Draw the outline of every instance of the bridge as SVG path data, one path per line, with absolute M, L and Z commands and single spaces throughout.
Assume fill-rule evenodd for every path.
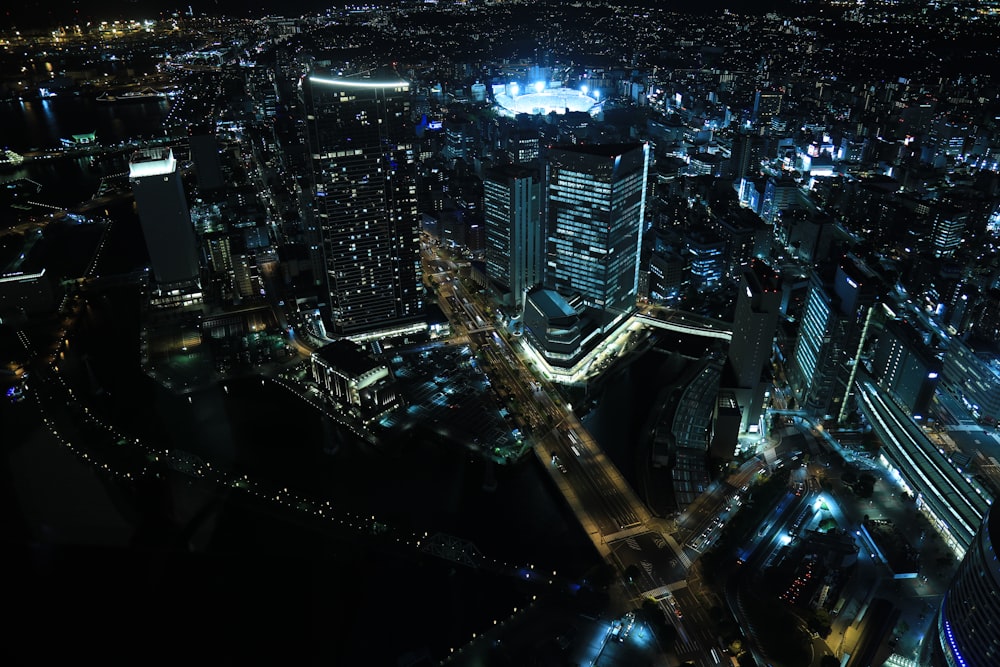
M 675 311 L 666 311 L 666 317 L 663 318 L 644 313 L 636 314 L 636 320 L 644 325 L 685 334 L 713 338 L 729 342 L 732 338 L 732 331 L 729 324 L 692 314 Z

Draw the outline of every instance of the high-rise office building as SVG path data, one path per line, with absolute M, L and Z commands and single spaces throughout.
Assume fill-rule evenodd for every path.
M 975 667 L 1000 664 L 1000 563 L 997 556 L 997 546 L 1000 541 L 1000 512 L 990 509 L 974 540 L 962 561 L 942 601 L 937 618 L 936 632 L 928 635 L 929 644 L 927 653 L 933 656 L 925 662 L 952 667 Z
M 506 145 L 507 156 L 509 161 L 516 164 L 534 164 L 539 156 L 539 133 L 537 129 L 531 128 L 516 128 L 510 132 Z
M 934 335 L 919 331 L 912 323 L 905 320 L 891 320 L 886 322 L 880 335 L 871 360 L 871 375 L 898 405 L 913 415 L 925 415 L 941 377 L 943 351 L 933 344 Z
M 540 186 L 537 171 L 517 166 L 490 168 L 484 174 L 484 219 L 486 227 L 486 247 L 485 256 L 487 276 L 501 289 L 505 305 L 516 315 L 522 310 L 525 293 L 540 282 L 543 251 L 540 215 Z
M 754 256 L 757 243 L 757 237 L 765 235 L 769 230 L 762 225 L 759 217 L 746 209 L 738 208 L 726 213 L 724 217 L 712 218 L 711 223 L 714 230 L 725 242 L 725 276 L 734 280 L 738 280 L 741 274 L 750 264 Z
M 737 297 L 732 340 L 730 344 L 728 356 L 735 378 L 735 392 L 741 408 L 741 432 L 748 432 L 758 423 L 762 410 L 767 383 L 761 382 L 765 368 L 770 362 L 774 338 L 781 309 L 782 296 L 781 277 L 757 259 L 742 272 L 740 288 Z
M 854 257 L 845 257 L 837 268 L 834 276 L 827 281 L 817 274 L 813 277 L 802 316 L 794 351 L 791 378 L 793 386 L 800 398 L 802 407 L 820 417 L 840 416 L 855 372 L 861 347 L 865 339 L 876 296 L 877 277 Z
M 423 300 L 419 256 L 419 221 L 416 204 L 414 131 L 410 111 L 410 84 L 392 77 L 379 79 L 328 76 L 313 72 L 300 81 L 305 111 L 312 180 L 313 214 L 321 232 L 329 300 L 328 305 L 333 331 L 342 335 L 363 335 L 385 330 L 419 319 Z
M 199 127 L 191 134 L 189 141 L 191 156 L 195 166 L 195 173 L 198 190 L 203 193 L 222 188 L 225 183 L 223 176 L 219 151 L 219 144 L 215 136 L 211 133 L 209 128 Z
M 141 225 L 150 257 L 155 284 L 160 291 L 189 290 L 199 285 L 200 275 L 196 237 L 176 160 L 170 148 L 141 151 L 130 159 L 129 174 Z
M 649 144 L 632 143 L 559 146 L 552 147 L 547 151 L 543 208 L 546 239 L 544 277 L 545 287 L 567 296 L 579 296 L 584 306 L 597 311 L 598 327 L 604 330 L 634 311 L 638 288 L 640 239 L 643 225 L 649 154 Z
M 684 248 L 687 258 L 691 285 L 701 291 L 707 291 L 717 288 L 725 274 L 726 266 L 726 242 L 720 235 L 708 228 L 697 228 L 688 230 L 684 237 Z
M 963 233 L 965 232 L 968 213 L 951 208 L 942 206 L 935 208 L 932 212 L 931 225 L 929 243 L 933 256 L 941 258 L 953 256 L 955 252 L 961 244 Z
M 773 118 L 774 118 L 780 113 L 782 101 L 782 92 L 778 90 L 758 90 L 755 94 L 752 113 L 753 122 L 762 126 L 768 126 Z
M 953 336 L 948 344 L 943 363 L 943 380 L 949 387 L 950 392 L 957 396 L 970 410 L 974 416 L 989 423 L 1000 423 L 1000 365 L 996 361 L 990 345 L 977 344 L 974 339 L 968 341 Z
M 800 204 L 801 196 L 798 184 L 790 177 L 784 176 L 778 179 L 771 177 L 767 180 L 760 206 L 760 217 L 769 224 L 774 224 L 776 218 L 781 212 Z

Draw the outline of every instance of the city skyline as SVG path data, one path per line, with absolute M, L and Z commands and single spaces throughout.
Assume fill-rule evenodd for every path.
M 0 344 L 6 533 L 16 560 L 14 651 L 55 658 L 64 646 L 87 657 L 111 628 L 145 646 L 134 658 L 390 665 L 650 664 L 675 666 L 898 667 L 989 664 L 990 656 L 992 503 L 1000 492 L 1000 86 L 989 64 L 1000 29 L 992 1 L 845 3 L 832 0 L 772 6 L 674 7 L 667 3 L 403 2 L 337 7 L 195 6 L 144 18 L 153 5 L 108 7 L 110 21 L 54 21 L 61 6 L 35 14 L 39 28 L 0 29 L 0 211 Z M 28 646 L 38 618 L 59 642 Z M 8 10 L 7 23 L 38 8 Z

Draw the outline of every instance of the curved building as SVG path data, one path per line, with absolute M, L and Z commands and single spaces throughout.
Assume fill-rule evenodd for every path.
M 937 624 L 937 641 L 934 648 L 941 653 L 934 662 L 952 667 L 981 667 L 1000 664 L 1000 564 L 995 547 L 1000 543 L 1000 513 L 991 510 L 967 552 L 942 602 Z

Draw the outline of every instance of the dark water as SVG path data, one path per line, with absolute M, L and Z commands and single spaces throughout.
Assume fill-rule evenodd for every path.
M 231 636 L 235 653 L 243 656 L 256 642 L 272 640 L 311 664 L 318 655 L 324 664 L 392 665 L 401 654 L 425 652 L 437 660 L 529 602 L 532 595 L 545 596 L 549 588 L 482 570 L 475 570 L 407 548 L 388 549 L 361 534 L 322 523 L 288 509 L 225 490 L 187 486 L 156 487 L 120 504 L 136 522 L 143 547 L 101 556 L 101 564 L 81 561 L 100 574 L 110 590 L 132 601 L 136 611 L 183 635 L 181 646 L 202 628 L 212 627 L 211 645 Z M 137 289 L 119 286 L 91 298 L 63 365 L 79 395 L 121 430 L 159 448 L 186 451 L 233 475 L 246 475 L 269 488 L 284 488 L 315 500 L 329 500 L 336 512 L 372 515 L 399 532 L 451 535 L 471 542 L 486 558 L 558 572 L 565 577 L 582 577 L 600 559 L 545 471 L 534 459 L 496 471 L 497 490 L 484 491 L 485 465 L 463 450 L 417 437 L 398 437 L 377 448 L 344 436 L 296 397 L 274 383 L 251 378 L 216 385 L 186 397 L 169 392 L 141 374 L 137 346 L 140 323 Z M 163 548 L 176 533 L 153 508 L 196 505 L 211 496 L 219 504 L 197 536 L 202 549 L 194 555 Z M 145 260 L 137 221 L 128 209 L 111 211 L 117 220 L 104 249 L 117 271 L 125 271 Z M 128 630 L 147 636 L 152 625 L 138 624 L 120 609 L 114 616 Z M 67 562 L 57 572 L 68 580 L 78 566 Z M 149 553 L 160 554 L 151 573 L 146 558 Z M 65 556 L 75 563 L 82 555 Z
M 96 132 L 99 143 L 109 146 L 132 139 L 151 138 L 162 133 L 162 121 L 169 108 L 167 101 L 118 104 L 103 104 L 84 97 L 69 96 L 49 99 L 0 104 L 0 146 L 21 153 L 38 150 L 45 151 L 60 147 L 60 138 L 70 138 L 72 134 Z M 41 185 L 40 192 L 25 190 L 17 193 L 0 190 L 0 229 L 18 224 L 26 218 L 44 216 L 54 211 L 47 207 L 70 208 L 94 197 L 103 178 L 121 175 L 128 170 L 127 153 L 116 153 L 90 157 L 59 157 L 27 160 L 19 168 L 0 171 L 0 184 L 26 179 Z M 41 204 L 26 211 L 13 206 L 25 200 Z
M 125 140 L 163 136 L 162 122 L 169 110 L 168 100 L 121 103 L 100 103 L 89 97 L 70 95 L 65 95 L 47 99 L 0 103 L 0 127 L 4 128 L 0 140 L 1 146 L 20 153 L 61 147 L 61 139 L 70 139 L 72 135 L 96 132 L 97 141 L 105 145 L 112 145 Z

